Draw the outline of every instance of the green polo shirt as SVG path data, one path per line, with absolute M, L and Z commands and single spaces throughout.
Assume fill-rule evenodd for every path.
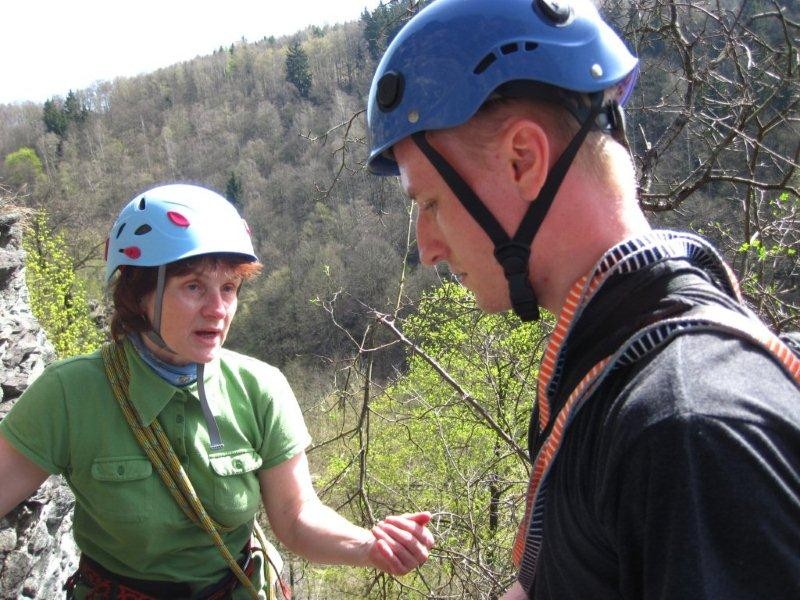
M 222 578 L 228 568 L 206 532 L 186 518 L 140 448 L 123 415 L 106 377 L 100 352 L 53 363 L 32 383 L 0 424 L 0 431 L 15 448 L 48 472 L 63 474 L 76 496 L 73 536 L 82 551 L 113 572 L 138 579 L 189 582 L 199 589 Z M 235 528 L 222 536 L 235 556 L 250 536 L 252 520 L 261 503 L 257 470 L 273 467 L 302 451 L 310 441 L 303 417 L 288 382 L 278 369 L 250 357 L 224 350 L 220 359 L 206 365 L 204 381 L 207 397 L 221 432 L 224 449 L 212 451 L 195 384 L 180 389 L 166 382 L 141 360 L 137 352 L 126 342 L 131 398 L 147 424 L 157 417 L 209 515 L 220 524 Z

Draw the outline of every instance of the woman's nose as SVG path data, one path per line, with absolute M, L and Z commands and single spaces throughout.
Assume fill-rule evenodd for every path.
M 205 314 L 215 317 L 220 317 L 226 315 L 227 307 L 224 298 L 221 292 L 217 290 L 212 290 L 207 292 L 204 304 L 204 310 Z

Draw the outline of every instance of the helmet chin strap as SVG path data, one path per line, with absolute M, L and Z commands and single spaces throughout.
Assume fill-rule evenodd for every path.
M 204 363 L 196 363 L 197 373 L 197 385 L 201 408 L 208 431 L 211 450 L 218 450 L 224 447 L 219 428 L 209 403 L 205 389 L 204 380 Z M 166 279 L 166 265 L 159 265 L 157 275 L 157 283 L 155 293 L 154 320 L 151 328 L 144 332 L 148 339 L 165 351 L 176 354 L 166 343 L 160 333 L 163 301 Z
M 484 230 L 495 246 L 494 255 L 502 267 L 509 286 L 509 294 L 513 310 L 524 321 L 534 321 L 540 318 L 538 301 L 530 282 L 529 263 L 533 239 L 538 231 L 573 160 L 602 110 L 603 92 L 590 94 L 591 107 L 580 128 L 551 169 L 537 197 L 530 202 L 529 207 L 513 237 L 509 236 L 483 202 L 459 174 L 428 141 L 425 131 L 415 133 L 410 137 L 437 171 L 467 211 Z
M 175 355 L 175 353 L 166 343 L 160 333 L 162 313 L 163 297 L 165 288 L 166 276 L 166 265 L 159 265 L 157 273 L 157 282 L 154 299 L 155 300 L 154 309 L 154 318 L 150 329 L 143 332 L 146 337 L 160 348 Z

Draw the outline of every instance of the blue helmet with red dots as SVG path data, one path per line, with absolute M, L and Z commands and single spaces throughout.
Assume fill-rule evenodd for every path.
M 110 231 L 106 246 L 106 281 L 110 280 L 119 267 L 126 265 L 144 267 L 160 266 L 190 257 L 214 253 L 241 255 L 247 261 L 257 261 L 247 224 L 232 204 L 221 195 L 203 187 L 185 184 L 170 184 L 153 188 L 135 196 L 123 209 Z

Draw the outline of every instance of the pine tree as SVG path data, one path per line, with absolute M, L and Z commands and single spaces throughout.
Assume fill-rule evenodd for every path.
M 241 203 L 243 189 L 241 179 L 233 172 L 231 172 L 226 185 L 225 194 L 226 199 L 237 208 L 240 212 L 242 208 L 242 201 Z
M 81 102 L 76 94 L 71 90 L 70 90 L 65 100 L 62 112 L 68 122 L 72 122 L 79 125 L 85 121 L 89 111 L 87 107 Z
M 68 119 L 58 99 L 54 98 L 44 102 L 43 113 L 43 121 L 45 125 L 46 131 L 54 133 L 63 140 L 67 134 Z
M 286 77 L 287 81 L 293 84 L 299 92 L 300 96 L 307 99 L 309 95 L 312 81 L 312 77 L 310 72 L 308 56 L 298 40 L 294 40 L 288 47 L 286 59 Z

